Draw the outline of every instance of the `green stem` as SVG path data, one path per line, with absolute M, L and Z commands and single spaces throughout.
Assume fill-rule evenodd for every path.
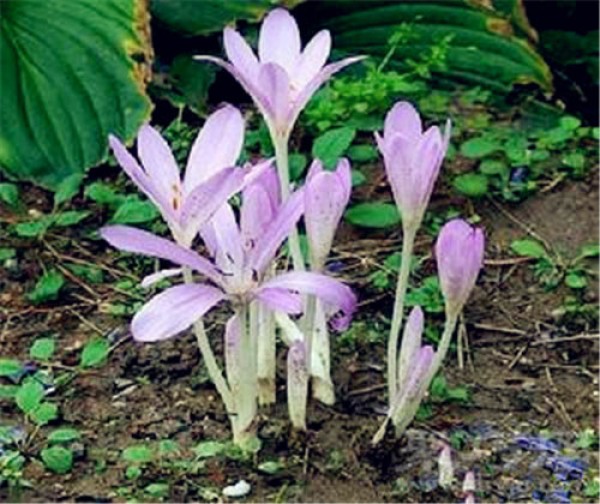
M 397 392 L 399 371 L 398 369 L 398 345 L 399 335 L 402 323 L 404 304 L 410 271 L 410 265 L 416 233 L 416 228 L 412 227 L 404 227 L 401 261 L 400 269 L 397 282 L 393 315 L 389 337 L 387 358 L 388 364 L 388 395 L 390 404 Z
M 197 342 L 199 348 L 210 378 L 224 402 L 226 410 L 230 416 L 235 413 L 235 408 L 232 394 L 225 380 L 219 367 L 207 336 L 202 319 L 199 319 L 193 326 Z M 183 273 L 184 279 L 186 283 L 193 283 L 192 272 L 188 267 L 183 267 Z M 234 419 L 232 416 L 232 423 Z
M 282 136 L 272 132 L 271 135 L 275 150 L 276 162 L 281 189 L 281 197 L 283 203 L 289 198 L 290 192 L 289 165 L 288 144 L 289 136 Z M 295 271 L 304 271 L 305 268 L 303 256 L 301 251 L 298 232 L 295 225 L 288 237 L 288 242 Z

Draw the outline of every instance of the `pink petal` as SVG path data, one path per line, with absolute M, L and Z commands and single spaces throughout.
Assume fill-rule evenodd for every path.
M 294 18 L 284 9 L 279 8 L 273 10 L 265 17 L 260 30 L 258 46 L 258 52 L 261 63 L 275 63 L 282 67 L 290 76 L 295 69 L 300 57 L 300 50 L 301 44 L 298 26 Z
M 144 288 L 148 288 L 164 279 L 169 278 L 176 276 L 181 275 L 183 271 L 182 268 L 173 268 L 169 269 L 164 269 L 149 275 L 145 276 L 142 280 L 140 285 Z
M 223 292 L 213 287 L 195 284 L 187 284 L 173 287 L 152 298 L 149 302 L 145 304 L 132 320 L 131 329 L 134 339 L 145 342 L 152 342 L 167 339 L 185 330 L 200 318 L 225 297 Z
M 399 357 L 399 368 L 398 366 L 399 375 L 397 380 L 398 384 L 397 390 L 402 391 L 409 374 L 409 369 L 411 364 L 415 359 L 421 347 L 422 341 L 422 335 L 424 328 L 424 315 L 422 309 L 417 306 L 412 309 L 410 313 L 404 329 Z
M 227 26 L 223 31 L 224 39 L 224 45 L 226 54 L 230 62 L 251 82 L 255 82 L 257 78 L 259 63 L 255 54 L 242 36 L 235 30 Z
M 322 268 L 330 251 L 335 233 L 350 197 L 351 183 L 350 164 L 344 159 L 339 162 L 335 172 L 323 171 L 312 176 L 305 188 L 305 222 L 313 266 L 318 269 Z
M 291 127 L 287 122 L 288 112 L 290 108 L 290 83 L 288 75 L 282 67 L 274 63 L 269 63 L 261 65 L 258 76 L 258 85 L 267 98 L 267 106 L 266 110 L 269 117 L 264 119 L 270 119 L 278 132 L 283 133 L 287 132 Z
M 276 213 L 277 208 L 272 206 L 272 202 L 266 189 L 260 185 L 255 184 L 245 189 L 243 195 L 243 201 L 240 212 L 240 225 L 244 243 L 247 250 L 251 249 L 260 238 L 269 226 Z
M 147 175 L 135 159 L 127 150 L 117 137 L 109 134 L 109 144 L 117 161 L 130 178 L 136 185 L 159 209 L 167 221 L 172 222 L 176 222 L 176 217 L 168 200 L 160 191 L 153 181 Z
M 323 301 L 323 303 L 336 311 L 341 310 L 342 316 L 334 321 L 337 329 L 343 329 L 348 326 L 353 313 L 356 307 L 356 297 L 352 291 L 348 286 L 337 280 L 321 274 L 308 272 L 291 272 L 278 275 L 263 284 L 260 290 L 276 288 L 287 289 L 305 294 L 309 294 L 314 295 Z
M 250 80 L 247 75 L 242 73 L 233 65 L 219 58 L 208 56 L 199 55 L 194 57 L 195 60 L 204 61 L 209 61 L 220 66 L 229 72 L 252 98 L 263 116 L 267 118 L 273 114 L 269 111 L 270 103 L 268 97 L 258 85 L 256 82 Z
M 454 219 L 444 225 L 436 241 L 435 250 L 441 287 L 446 303 L 447 308 L 456 316 L 466 302 L 475 284 L 478 275 L 483 263 L 483 259 L 485 242 L 482 230 L 471 227 L 468 223 L 460 219 Z
M 289 113 L 287 121 L 288 125 L 293 125 L 297 119 L 300 113 L 304 108 L 315 92 L 333 75 L 349 65 L 359 61 L 365 58 L 363 55 L 356 57 L 350 57 L 328 65 L 322 68 L 317 75 L 302 88 L 294 98 L 293 105 Z
M 398 133 L 400 133 L 412 141 L 418 139 L 422 133 L 422 122 L 419 114 L 412 104 L 403 101 L 395 104 L 386 116 L 384 124 L 384 138 L 391 137 Z
M 278 311 L 282 311 L 289 314 L 296 315 L 302 313 L 303 309 L 303 305 L 301 296 L 286 289 L 280 288 L 262 288 L 256 292 L 256 298 L 271 310 Z
M 235 194 L 239 192 L 243 187 L 248 170 L 232 167 L 234 168 L 227 168 L 217 173 L 205 182 L 199 184 L 185 199 L 183 207 L 181 211 L 181 224 L 188 242 L 191 243 L 203 224 L 207 222 L 215 212 Z
M 124 251 L 161 258 L 193 269 L 206 276 L 217 283 L 221 282 L 221 277 L 212 263 L 192 251 L 165 239 L 148 232 L 128 226 L 115 225 L 101 228 L 100 235 L 113 246 Z
M 158 131 L 149 125 L 143 125 L 140 130 L 137 139 L 137 147 L 138 155 L 149 178 L 160 193 L 173 209 L 176 213 L 180 206 L 181 200 L 181 186 L 179 169 L 170 147 Z
M 301 89 L 307 85 L 318 73 L 325 65 L 329 56 L 331 48 L 331 36 L 328 30 L 322 30 L 316 34 L 306 46 L 300 56 L 298 65 L 292 75 L 292 81 L 296 89 Z
M 243 147 L 245 123 L 242 116 L 238 109 L 230 105 L 226 105 L 209 116 L 200 131 L 193 145 L 188 159 L 184 181 L 184 188 L 186 195 L 191 194 L 199 184 L 206 181 L 224 169 L 235 165 Z
M 240 233 L 233 210 L 229 204 L 225 202 L 218 210 L 206 226 L 211 228 L 209 233 L 212 242 L 211 247 L 215 252 L 215 260 L 221 271 L 227 275 L 239 276 L 244 263 L 244 255 Z
M 306 183 L 310 182 L 311 179 L 315 176 L 320 173 L 324 170 L 322 163 L 319 159 L 315 158 L 312 162 L 308 170 L 306 177 Z
M 250 253 L 248 265 L 261 275 L 269 265 L 283 241 L 285 240 L 300 218 L 304 210 L 303 190 L 297 190 L 291 196 L 281 207 L 278 213 L 264 233 L 256 242 Z

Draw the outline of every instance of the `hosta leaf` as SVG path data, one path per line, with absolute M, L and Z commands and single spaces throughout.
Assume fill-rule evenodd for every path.
M 184 33 L 188 35 L 202 35 L 221 30 L 226 25 L 238 19 L 251 19 L 258 20 L 273 4 L 272 0 L 204 0 L 200 1 L 180 0 L 151 0 L 151 13 L 162 23 L 175 31 Z
M 410 70 L 410 65 L 442 40 L 449 38 L 449 47 L 444 67 L 432 69 L 438 80 L 479 86 L 501 93 L 506 93 L 516 84 L 534 83 L 546 90 L 552 90 L 552 77 L 549 68 L 530 43 L 532 32 L 523 13 L 518 11 L 518 7 L 494 10 L 492 3 L 467 0 L 408 0 L 397 2 L 367 0 L 350 2 L 321 2 L 318 6 L 310 5 L 310 19 L 317 19 L 319 28 L 326 27 L 331 30 L 337 51 L 350 54 L 368 54 L 380 59 L 388 53 L 390 47 L 388 42 L 403 24 L 408 27 L 408 40 L 398 45 L 389 63 L 390 69 Z
M 150 103 L 145 93 L 145 81 L 150 52 L 147 25 L 149 17 L 141 0 L 54 0 L 50 2 L 34 0 L 4 0 L 1 5 L 0 52 L 0 167 L 12 177 L 32 180 L 55 189 L 67 178 L 101 162 L 107 155 L 107 137 L 110 132 L 127 139 L 132 138 L 141 124 L 149 118 Z

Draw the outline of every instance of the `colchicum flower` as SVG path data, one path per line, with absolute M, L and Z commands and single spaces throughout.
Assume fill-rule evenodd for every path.
M 454 219 L 445 224 L 440 231 L 435 247 L 435 251 L 441 288 L 445 301 L 447 318 L 458 316 L 469 296 L 474 286 L 479 273 L 483 265 L 484 247 L 484 235 L 481 229 L 471 227 L 468 223 L 460 219 Z
M 273 310 L 280 310 L 289 314 L 298 314 L 302 312 L 302 302 L 298 293 L 315 295 L 324 302 L 329 314 L 341 310 L 341 315 L 332 322 L 336 327 L 342 329 L 348 326 L 356 301 L 351 289 L 340 282 L 322 274 L 306 272 L 283 273 L 264 281 L 264 276 L 279 247 L 302 214 L 303 208 L 303 194 L 298 190 L 279 210 L 262 234 L 253 242 L 244 243 L 242 236 L 250 234 L 247 227 L 239 229 L 232 207 L 225 202 L 201 232 L 214 260 L 214 263 L 192 251 L 148 232 L 125 226 L 118 225 L 102 228 L 100 235 L 112 245 L 121 250 L 161 258 L 191 269 L 205 276 L 211 282 L 180 285 L 167 289 L 150 300 L 134 317 L 132 324 L 132 333 L 135 339 L 148 342 L 166 339 L 188 328 L 199 318 L 221 301 L 227 299 L 234 304 L 246 304 L 255 299 Z M 169 269 L 162 274 L 151 275 L 154 282 L 173 274 Z M 241 225 L 253 221 L 243 217 L 246 210 L 242 204 Z
M 323 30 L 316 34 L 302 51 L 299 29 L 296 21 L 286 10 L 279 8 L 270 12 L 264 20 L 260 30 L 258 45 L 258 58 L 242 36 L 229 26 L 224 29 L 224 41 L 225 51 L 229 61 L 207 56 L 197 56 L 196 58 L 215 62 L 230 72 L 254 100 L 268 125 L 272 135 L 287 138 L 299 114 L 313 95 L 327 79 L 346 66 L 358 61 L 363 57 L 350 57 L 326 66 L 331 48 L 331 37 L 328 30 Z
M 118 162 L 136 185 L 157 207 L 166 221 L 176 241 L 189 248 L 201 225 L 230 197 L 241 190 L 244 184 L 248 182 L 249 170 L 236 168 L 235 164 L 241 152 L 244 136 L 244 120 L 236 108 L 228 105 L 213 113 L 206 121 L 193 144 L 183 180 L 172 152 L 165 140 L 155 129 L 148 125 L 141 127 L 137 139 L 137 151 L 141 164 L 130 154 L 120 140 L 111 135 L 109 143 Z
M 413 106 L 407 102 L 398 102 L 387 114 L 384 125 L 384 137 L 375 134 L 379 149 L 383 155 L 386 172 L 396 203 L 400 211 L 404 227 L 415 229 L 419 227 L 433 190 L 442 163 L 447 150 L 450 133 L 450 124 L 448 120 L 443 136 L 437 126 L 432 126 L 424 132 L 420 116 Z

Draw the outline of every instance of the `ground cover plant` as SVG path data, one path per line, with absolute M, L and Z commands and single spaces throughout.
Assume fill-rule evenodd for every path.
M 551 95 L 552 79 L 521 1 L 481 5 L 427 2 L 351 4 L 308 3 L 275 8 L 268 2 L 126 2 L 101 20 L 91 3 L 82 0 L 72 12 L 59 9 L 73 24 L 88 15 L 95 29 L 68 28 L 50 44 L 70 71 L 36 74 L 36 63 L 45 53 L 23 24 L 55 16 L 29 1 L 5 3 L 1 55 L 11 66 L 3 78 L 25 106 L 9 109 L 19 128 L 43 116 L 27 133 L 2 133 L 2 168 L 8 178 L 0 182 L 0 345 L 0 496 L 3 501 L 262 501 L 407 502 L 490 501 L 586 502 L 598 498 L 597 119 L 565 107 Z M 99 80 L 96 100 L 73 102 L 73 114 L 62 105 L 60 93 L 87 90 L 86 73 L 95 69 L 93 50 L 73 64 L 66 49 L 74 36 L 101 44 L 103 63 L 114 61 L 123 94 L 116 95 Z M 71 142 L 91 104 L 98 122 Z M 497 66 L 473 67 L 473 56 L 495 53 Z M 35 146 L 29 154 L 21 149 L 25 138 Z M 108 161 L 87 173 L 101 158 Z

